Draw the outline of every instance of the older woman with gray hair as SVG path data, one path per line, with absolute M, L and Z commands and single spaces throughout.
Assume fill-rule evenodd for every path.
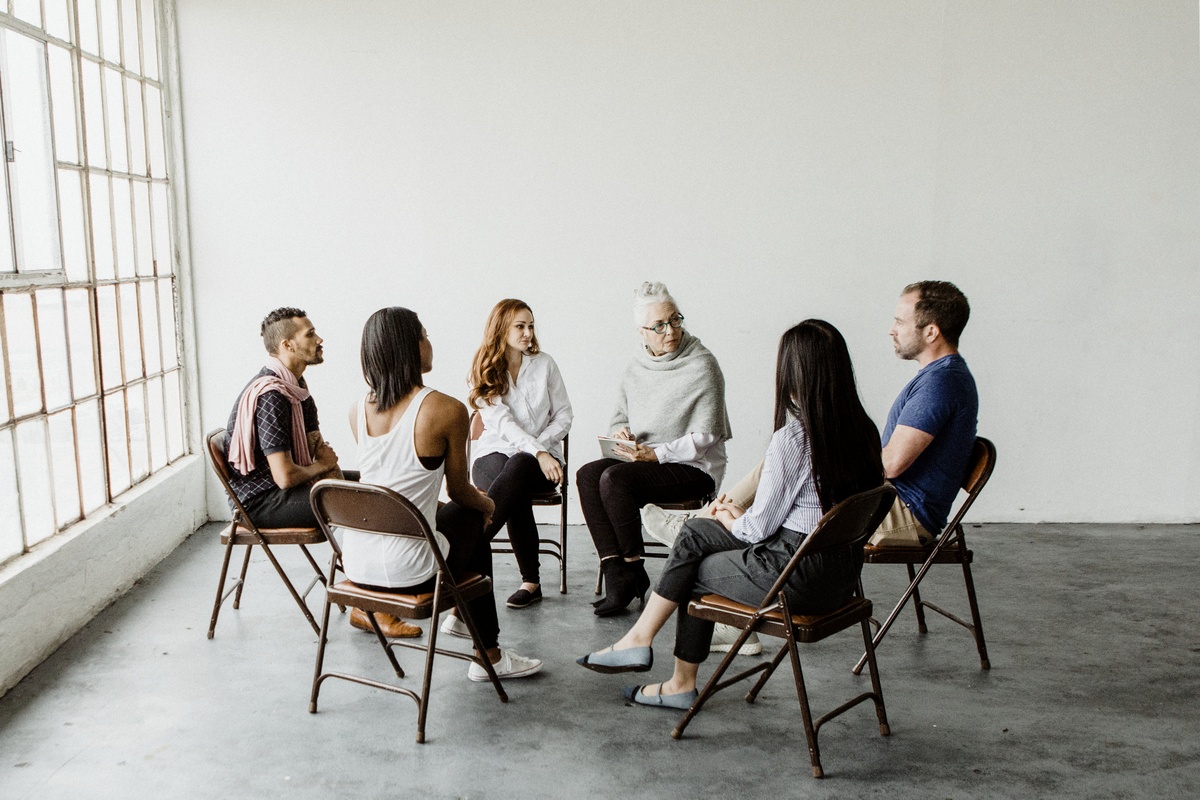
M 597 616 L 607 616 L 624 610 L 635 597 L 644 598 L 650 584 L 643 561 L 643 545 L 639 508 L 648 503 L 670 503 L 701 499 L 713 495 L 722 480 L 726 464 L 725 440 L 731 438 L 723 374 L 713 354 L 682 326 L 684 318 L 664 284 L 646 281 L 635 291 L 634 318 L 642 345 L 627 366 L 618 391 L 617 406 L 609 427 L 612 436 L 629 442 L 614 448 L 616 458 L 603 458 L 579 468 L 576 483 L 584 516 L 599 555 L 607 593 L 595 606 Z

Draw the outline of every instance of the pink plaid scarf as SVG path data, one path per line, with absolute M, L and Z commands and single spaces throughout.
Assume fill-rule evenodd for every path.
M 241 474 L 247 475 L 254 470 L 255 432 L 254 416 L 257 402 L 262 394 L 269 391 L 279 391 L 290 401 L 292 413 L 292 458 L 298 466 L 306 466 L 313 463 L 309 450 L 301 403 L 310 397 L 309 391 L 301 386 L 297 378 L 278 358 L 272 356 L 267 359 L 265 366 L 275 374 L 258 377 L 246 389 L 239 400 L 228 455 L 229 461 Z

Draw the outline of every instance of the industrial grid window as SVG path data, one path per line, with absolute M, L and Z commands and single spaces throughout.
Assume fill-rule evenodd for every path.
M 101 508 L 187 452 L 166 147 L 164 93 L 155 0 L 0 0 L 0 139 L 5 144 L 0 173 L 0 563 L 17 556 Z

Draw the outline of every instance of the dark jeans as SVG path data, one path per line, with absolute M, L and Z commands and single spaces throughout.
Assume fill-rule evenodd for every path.
M 309 495 L 312 484 L 308 482 L 285 490 L 277 488 L 272 489 L 243 502 L 243 506 L 256 526 L 260 528 L 302 528 L 317 527 L 318 523 L 312 511 L 309 501 Z M 359 471 L 345 471 L 345 480 L 359 481 Z
M 655 591 L 661 596 L 679 604 L 674 656 L 689 663 L 701 663 L 708 656 L 714 624 L 687 614 L 687 604 L 692 598 L 714 593 L 753 607 L 759 606 L 774 583 L 807 535 L 784 528 L 764 541 L 751 545 L 734 537 L 716 519 L 696 518 L 686 522 L 667 560 Z M 821 614 L 835 610 L 848 600 L 856 587 L 862 564 L 862 548 L 848 548 L 818 553 L 800 560 L 784 588 L 792 613 Z
M 445 561 L 452 578 L 458 579 L 462 574 L 476 573 L 492 577 L 492 561 L 489 541 L 483 534 L 483 518 L 480 512 L 465 508 L 451 501 L 438 508 L 436 519 L 436 529 L 445 536 L 451 546 Z M 498 647 L 499 626 L 493 590 L 468 602 L 468 610 L 486 648 Z M 431 578 L 419 584 L 405 587 L 386 587 L 363 584 L 364 588 L 408 594 L 430 592 L 434 590 L 436 578 Z
M 715 491 L 714 481 L 707 473 L 693 466 L 671 463 L 629 462 L 613 459 L 601 459 L 584 465 L 577 471 L 576 485 L 585 519 L 601 560 L 616 556 L 631 558 L 644 554 L 639 509 L 648 503 L 679 502 L 703 498 Z
M 495 508 L 491 524 L 484 532 L 487 539 L 492 540 L 501 528 L 507 525 L 508 534 L 523 581 L 539 585 L 538 531 L 531 504 L 531 496 L 553 491 L 555 485 L 546 479 L 535 456 L 522 452 L 509 456 L 499 453 L 490 453 L 477 459 L 472 467 L 473 482 L 493 500 Z

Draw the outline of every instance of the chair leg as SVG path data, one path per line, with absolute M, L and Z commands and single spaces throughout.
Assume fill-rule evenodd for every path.
M 310 695 L 309 713 L 316 713 L 324 655 L 327 642 L 331 605 L 327 594 L 323 606 L 321 627 L 319 633 L 317 654 L 315 663 L 313 683 Z
M 914 603 L 914 610 L 917 618 L 919 634 L 927 634 L 927 629 L 924 611 L 923 603 L 920 597 L 919 587 L 916 583 L 916 573 L 912 564 L 906 564 L 909 579 L 910 583 L 913 587 L 912 596 Z
M 377 639 L 387 656 L 392 667 L 398 678 L 405 678 L 404 672 L 395 657 L 394 652 L 383 633 L 373 612 L 363 612 L 365 613 Z
M 864 620 L 861 624 L 864 641 L 864 647 L 866 654 L 873 694 L 872 699 L 875 705 L 881 736 L 890 736 L 890 728 L 887 720 L 885 707 L 882 695 L 881 685 L 878 675 L 878 671 L 873 641 L 869 624 Z
M 601 567 L 598 568 L 596 583 L 594 594 L 599 595 L 601 594 L 603 587 L 603 572 Z
M 981 663 L 981 668 L 986 670 L 990 669 L 990 661 L 987 653 L 974 584 L 969 563 L 964 561 L 963 565 L 964 577 L 973 624 L 973 631 Z
M 713 695 L 722 688 L 721 679 L 732 663 L 740 648 L 741 641 L 748 636 L 744 634 L 724 657 L 697 697 L 672 732 L 672 738 L 677 740 L 681 738 L 685 729 L 690 722 L 694 718 L 709 699 Z
M 467 603 L 457 603 L 457 614 L 462 622 L 467 626 L 476 652 L 478 656 L 477 660 L 487 673 L 501 701 L 507 703 L 508 697 L 495 671 L 473 620 L 467 607 Z
M 758 695 L 776 670 L 787 652 L 786 644 L 780 648 L 780 649 L 769 664 L 763 669 L 763 674 L 755 684 L 745 698 L 746 702 L 751 703 L 755 702 Z
M 798 699 L 801 707 L 802 718 L 809 750 L 814 778 L 823 778 L 823 771 L 820 760 L 818 741 L 818 733 L 813 723 L 810 707 L 797 647 L 793 638 L 790 634 L 787 638 L 785 648 L 790 657 Z
M 312 567 L 317 580 L 323 585 L 327 582 L 322 572 L 320 567 L 305 544 L 300 544 L 299 547 Z
M 561 506 L 560 527 L 559 536 L 560 568 L 560 594 L 567 594 L 567 504 L 564 497 Z
M 223 595 L 228 569 L 232 553 L 233 543 L 232 536 L 225 549 L 213 608 L 208 631 L 207 638 L 211 640 L 214 636 L 216 626 L 221 604 L 224 598 Z
M 263 541 L 260 546 L 279 575 L 295 602 L 309 622 L 315 633 L 320 634 L 320 629 L 303 599 L 297 592 L 295 588 L 276 558 L 268 545 Z
M 243 589 L 245 585 L 248 568 L 252 552 L 252 545 L 247 545 L 242 565 L 240 572 L 238 585 L 234 596 L 233 605 L 233 609 L 239 609 Z

